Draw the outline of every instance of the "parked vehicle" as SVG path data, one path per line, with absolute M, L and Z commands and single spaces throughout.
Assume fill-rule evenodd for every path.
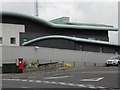
M 117 56 L 114 56 L 107 60 L 105 64 L 107 66 L 120 66 L 120 55 L 115 55 Z

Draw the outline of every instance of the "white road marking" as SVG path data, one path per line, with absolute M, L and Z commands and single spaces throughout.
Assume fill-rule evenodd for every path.
M 56 82 L 50 82 L 53 84 L 59 84 Z
M 80 87 L 86 88 L 88 86 L 86 86 L 82 84 L 75 84 Z
M 43 81 L 37 80 L 36 81 L 37 83 L 41 83 Z
M 20 81 L 20 79 L 10 79 L 8 80 L 15 81 Z
M 47 77 L 44 79 L 57 79 L 70 77 L 71 76 L 60 76 L 56 77 Z
M 52 82 L 48 81 L 44 81 L 38 80 L 33 80 L 19 79 L 1 79 L 4 80 L 17 81 L 21 81 L 26 82 L 24 81 L 32 82 L 41 83 L 42 82 L 46 83 L 57 84 L 69 86 L 77 86 L 83 88 L 96 88 L 105 89 L 107 87 L 97 86 L 90 85 L 78 84 L 70 83 L 60 82 L 56 82 L 50 81 Z M 30 88 L 28 87 L 21 87 L 24 88 Z M 102 77 L 98 79 L 98 80 L 102 79 Z
M 11 80 L 9 79 L 1 79 L 4 80 Z
M 28 81 L 24 79 L 20 81 L 27 82 L 25 81 Z
M 99 86 L 95 87 L 98 88 L 103 89 L 107 87 L 105 87 Z
M 85 79 L 79 80 L 82 81 L 99 81 L 103 79 L 105 77 L 99 77 L 101 78 L 97 78 Z
M 93 86 L 91 86 L 89 87 L 88 88 L 96 89 L 97 88 Z
M 48 81 L 42 81 L 45 83 L 51 83 Z
M 62 85 L 68 85 L 66 83 L 62 82 L 57 82 Z
M 71 83 L 66 83 L 70 86 L 75 86 L 75 84 Z
M 20 87 L 23 88 L 30 88 L 28 87 Z
M 34 80 L 29 80 L 29 82 L 34 82 Z
M 11 81 L 11 79 L 7 79 L 10 81 Z
M 88 88 L 97 88 L 95 86 L 91 85 L 87 85 Z
M 20 79 L 15 79 L 15 81 L 20 81 Z
M 102 78 L 98 78 L 97 81 L 99 81 L 103 79 L 105 77 L 100 77 Z

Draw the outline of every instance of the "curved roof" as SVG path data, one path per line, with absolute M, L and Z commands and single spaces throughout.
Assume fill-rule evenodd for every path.
M 118 29 L 113 27 L 105 27 L 97 26 L 83 25 L 79 26 L 81 25 L 76 25 L 62 24 L 55 24 L 52 26 L 60 28 L 72 28 L 79 29 L 92 30 L 98 30 L 111 31 L 118 31 Z
M 7 16 L 11 16 L 14 17 L 21 18 L 29 20 L 39 22 L 37 23 L 42 23 L 47 25 L 50 26 L 53 24 L 47 21 L 42 19 L 35 16 L 25 14 L 17 13 L 13 12 L 15 13 L 11 12 L 0 12 L 0 15 L 5 16 L 3 15 Z
M 58 38 L 70 40 L 77 41 L 86 42 L 91 43 L 102 44 L 109 45 L 113 45 L 117 46 L 117 44 L 109 43 L 111 42 L 101 41 L 93 40 L 80 38 L 76 37 L 67 36 L 59 35 L 52 35 L 48 36 L 45 36 L 36 38 L 23 43 L 22 45 L 24 46 L 34 42 L 47 39 Z
M 92 30 L 90 29 L 95 30 L 99 30 L 114 31 L 118 31 L 118 29 L 111 26 L 103 25 L 102 26 L 98 24 L 97 24 L 91 25 L 93 24 L 89 25 L 91 24 L 87 25 L 89 24 L 83 24 L 85 25 L 81 24 L 77 25 L 79 24 L 70 24 L 72 23 L 66 24 L 55 24 L 45 20 L 38 18 L 40 17 L 32 16 L 28 15 L 19 13 L 7 12 L 1 12 L 0 15 L 5 15 L 17 17 L 25 19 L 31 20 L 45 24 L 51 27 L 62 28 L 70 28 L 77 29 L 81 29 Z

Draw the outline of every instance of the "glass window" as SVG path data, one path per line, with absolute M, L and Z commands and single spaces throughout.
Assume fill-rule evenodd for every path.
M 10 44 L 16 44 L 16 41 L 15 37 L 11 37 L 10 40 Z
M 0 38 L 0 44 L 4 43 L 3 42 L 3 38 L 1 36 Z
M 24 38 L 23 41 L 23 42 L 27 42 L 28 40 L 28 38 Z
M 103 51 L 101 46 L 100 48 L 99 46 L 99 52 L 102 52 Z
M 120 61 L 120 55 L 118 55 L 111 57 L 110 60 L 119 59 Z

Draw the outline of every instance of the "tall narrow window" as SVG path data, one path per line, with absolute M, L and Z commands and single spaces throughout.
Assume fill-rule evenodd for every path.
M 103 51 L 102 47 L 99 47 L 99 52 L 103 53 L 101 52 Z
M 10 40 L 10 44 L 16 44 L 16 41 L 15 37 L 11 37 Z
M 0 44 L 4 43 L 3 42 L 3 38 L 1 36 L 0 38 Z

